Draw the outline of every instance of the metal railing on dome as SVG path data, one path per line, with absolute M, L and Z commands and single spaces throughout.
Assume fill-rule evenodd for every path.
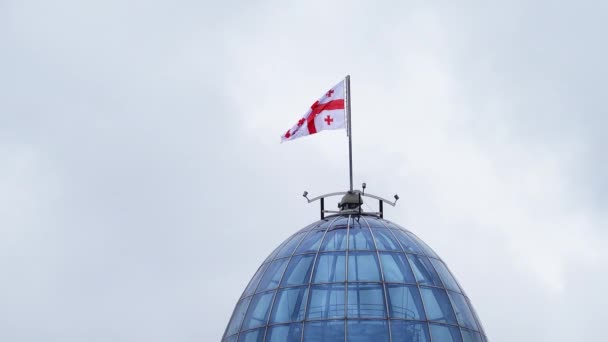
M 389 200 L 372 194 L 365 193 L 366 183 L 362 183 L 362 190 L 335 192 L 325 194 L 309 199 L 308 196 L 308 191 L 304 191 L 303 196 L 310 203 L 320 200 L 320 215 L 321 219 L 325 219 L 325 214 L 361 214 L 372 215 L 383 218 L 384 214 L 383 204 L 385 203 L 394 207 L 399 199 L 397 194 L 394 195 L 394 201 Z M 378 200 L 378 211 L 376 212 L 363 211 L 361 205 L 363 204 L 362 197 L 366 197 Z M 344 196 L 342 200 L 338 206 L 341 210 L 325 210 L 325 198 L 332 197 L 335 196 Z M 348 200 L 354 200 L 356 201 L 346 202 Z

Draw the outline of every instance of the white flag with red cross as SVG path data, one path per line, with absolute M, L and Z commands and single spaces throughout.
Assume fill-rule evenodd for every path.
M 281 136 L 281 142 L 293 140 L 305 136 L 314 134 L 324 130 L 330 130 L 346 128 L 345 109 L 345 81 L 343 80 L 329 90 L 318 100 L 314 103 L 311 107 L 295 125 Z

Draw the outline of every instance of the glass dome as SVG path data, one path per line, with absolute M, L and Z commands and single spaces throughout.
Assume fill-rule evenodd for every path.
M 297 232 L 280 245 L 262 264 L 246 288 L 236 306 L 222 340 L 226 342 L 286 342 L 297 341 L 332 342 L 337 341 L 372 342 L 482 342 L 487 340 L 480 322 L 467 296 L 441 259 L 422 241 L 409 231 L 386 220 L 370 215 L 339 215 L 320 220 Z

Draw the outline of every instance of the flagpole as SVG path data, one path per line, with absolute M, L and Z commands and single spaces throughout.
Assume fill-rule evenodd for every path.
M 346 104 L 345 109 L 346 107 L 347 123 L 347 133 L 349 141 L 348 140 L 349 150 L 349 165 L 350 187 L 350 191 L 353 192 L 353 180 L 352 157 L 352 141 L 351 118 L 351 105 L 350 82 L 350 75 L 345 76 L 345 94 Z

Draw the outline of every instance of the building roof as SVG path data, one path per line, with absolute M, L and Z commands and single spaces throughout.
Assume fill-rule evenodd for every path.
M 466 294 L 443 262 L 431 248 L 409 231 L 393 223 L 373 215 L 350 215 L 342 214 L 320 220 L 295 233 L 273 251 L 259 268 L 240 298 L 227 327 L 222 342 L 347 341 L 369 341 L 448 342 L 452 341 L 481 342 L 487 341 L 482 326 Z

